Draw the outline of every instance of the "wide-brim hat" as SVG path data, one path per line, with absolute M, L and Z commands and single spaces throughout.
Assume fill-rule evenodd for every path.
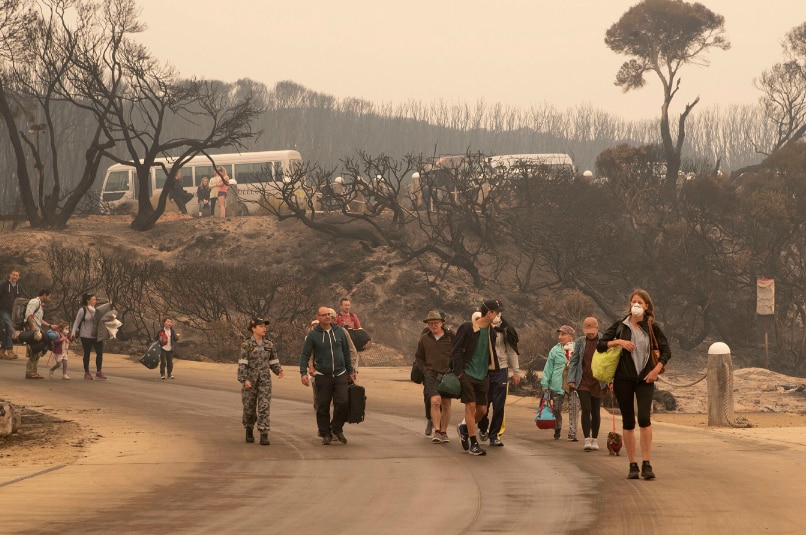
M 445 319 L 442 313 L 441 313 L 437 310 L 432 310 L 427 313 L 427 314 L 426 318 L 422 320 L 424 324 L 425 323 L 426 323 L 433 320 L 445 321 Z

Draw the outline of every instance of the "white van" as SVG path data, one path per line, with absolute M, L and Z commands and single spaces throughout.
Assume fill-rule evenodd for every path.
M 239 204 L 239 213 L 243 215 L 257 212 L 265 192 L 270 191 L 273 184 L 282 183 L 295 167 L 302 165 L 302 158 L 299 152 L 292 150 L 281 150 L 210 155 L 216 165 L 224 167 L 228 175 L 237 185 Z M 114 164 L 107 169 L 101 191 L 101 210 L 107 213 L 127 212 L 132 213 L 137 212 L 137 201 L 140 193 L 134 166 L 123 164 Z M 206 156 L 200 155 L 191 159 L 179 169 L 184 189 L 195 196 L 196 190 L 204 177 L 212 178 L 214 174 L 214 167 Z M 151 168 L 148 194 L 150 198 L 160 193 L 166 181 L 166 172 L 157 165 Z M 163 163 L 170 170 L 174 158 L 158 158 L 155 163 Z M 195 210 L 195 200 L 190 200 L 189 211 Z
M 551 173 L 556 173 L 561 176 L 574 177 L 576 173 L 576 168 L 570 155 L 563 153 L 537 153 L 535 154 L 516 154 L 498 155 L 489 157 L 488 161 L 491 167 L 495 170 L 508 170 L 518 165 L 524 165 L 536 167 L 545 167 L 549 169 Z

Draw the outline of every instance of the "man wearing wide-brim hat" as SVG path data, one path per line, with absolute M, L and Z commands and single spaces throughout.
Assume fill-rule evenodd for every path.
M 426 436 L 430 435 L 429 428 L 433 429 L 432 442 L 436 444 L 448 443 L 447 430 L 450 419 L 451 398 L 441 396 L 437 389 L 444 375 L 450 368 L 450 359 L 453 342 L 453 333 L 445 327 L 444 315 L 437 310 L 431 310 L 422 321 L 427 324 L 428 330 L 420 336 L 415 357 L 416 364 L 424 371 L 423 391 L 425 399 L 430 403 L 430 411 L 431 419 L 426 429 Z

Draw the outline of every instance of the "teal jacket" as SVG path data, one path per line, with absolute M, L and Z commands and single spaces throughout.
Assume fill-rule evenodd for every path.
M 543 372 L 541 383 L 543 390 L 549 390 L 554 393 L 561 394 L 565 394 L 564 385 L 562 383 L 562 376 L 567 360 L 561 343 L 557 343 L 550 351 Z

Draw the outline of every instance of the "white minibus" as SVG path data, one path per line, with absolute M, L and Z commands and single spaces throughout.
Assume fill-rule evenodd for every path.
M 216 166 L 223 166 L 231 180 L 237 184 L 239 203 L 239 214 L 244 215 L 257 212 L 266 192 L 271 190 L 275 183 L 282 183 L 292 172 L 295 167 L 303 165 L 300 153 L 294 150 L 281 150 L 210 155 Z M 137 212 L 137 200 L 140 194 L 135 169 L 129 164 L 114 164 L 107 169 L 101 191 L 101 210 L 106 213 Z M 206 156 L 200 155 L 192 158 L 179 169 L 184 189 L 195 196 L 196 190 L 204 177 L 210 178 L 214 177 L 214 166 Z M 149 199 L 161 192 L 166 181 L 166 173 L 159 164 L 151 168 L 149 184 Z M 164 163 L 166 168 L 170 171 L 174 158 L 157 158 L 156 163 Z M 189 202 L 189 212 L 194 210 L 195 199 Z

